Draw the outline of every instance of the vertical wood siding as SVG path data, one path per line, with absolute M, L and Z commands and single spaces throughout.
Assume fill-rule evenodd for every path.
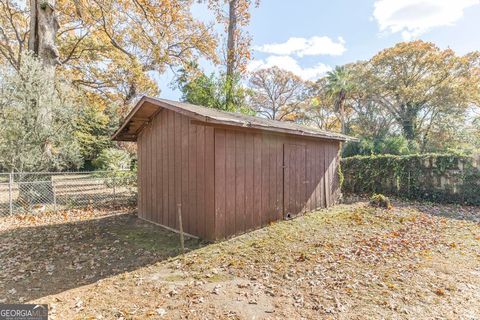
M 284 207 L 291 211 L 292 217 L 306 212 L 331 205 L 335 202 L 338 185 L 338 180 L 335 173 L 338 165 L 337 155 L 339 146 L 337 142 L 308 139 L 277 135 L 257 133 L 241 130 L 215 128 L 215 216 L 216 238 L 221 239 L 244 233 L 250 230 L 259 228 L 284 217 Z
M 174 112 L 163 109 L 143 130 L 138 139 L 138 182 L 139 216 L 144 219 L 178 230 L 177 204 L 181 202 L 182 208 L 183 229 L 187 233 L 207 239 L 215 238 L 214 219 L 214 188 L 213 129 L 191 124 L 189 118 Z

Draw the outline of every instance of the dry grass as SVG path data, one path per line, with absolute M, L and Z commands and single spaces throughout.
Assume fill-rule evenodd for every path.
M 266 228 L 223 242 L 204 246 L 192 240 L 187 244 L 192 250 L 183 256 L 177 256 L 177 236 L 140 221 L 129 213 L 95 220 L 100 213 L 93 213 L 90 218 L 67 217 L 65 221 L 52 222 L 52 218 L 38 218 L 32 227 L 27 219 L 16 225 L 13 220 L 0 222 L 0 297 L 6 296 L 9 302 L 15 302 L 23 296 L 26 301 L 50 303 L 52 319 L 253 319 L 430 319 L 434 318 L 469 319 L 480 318 L 480 208 L 431 205 L 423 203 L 394 202 L 393 210 L 372 208 L 363 201 L 313 213 L 294 220 L 276 223 Z M 61 272 L 70 259 L 83 268 Z M 13 279 L 19 268 L 26 269 L 24 277 Z M 74 259 L 78 256 L 89 257 L 84 263 Z M 65 253 L 65 241 L 71 244 Z M 40 254 L 34 255 L 40 249 L 47 250 Z M 42 261 L 43 254 L 49 257 Z

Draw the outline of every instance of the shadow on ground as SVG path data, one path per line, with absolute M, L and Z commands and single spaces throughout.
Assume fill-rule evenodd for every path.
M 69 223 L 18 228 L 0 232 L 0 302 L 16 303 L 35 299 L 92 283 L 104 278 L 150 265 L 180 254 L 178 234 L 166 230 L 160 227 L 141 220 L 132 214 L 122 214 L 98 219 Z M 204 244 L 194 239 L 186 239 L 185 247 L 190 250 L 198 248 Z

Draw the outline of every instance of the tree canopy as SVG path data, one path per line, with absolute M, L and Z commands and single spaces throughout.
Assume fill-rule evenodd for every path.
M 80 107 L 76 93 L 69 85 L 55 78 L 53 70 L 44 70 L 43 62 L 31 55 L 22 54 L 18 71 L 9 65 L 5 65 L 0 68 L 1 89 L 0 94 L 0 162 L 3 170 L 12 171 L 43 171 L 58 170 L 81 167 L 82 162 L 79 145 L 74 133 Z
M 213 26 L 201 22 L 193 17 L 190 10 L 193 0 L 163 0 L 159 1 L 145 0 L 126 1 L 120 0 L 69 0 L 47 1 L 33 0 L 26 3 L 9 0 L 0 0 L 0 62 L 11 67 L 10 71 L 21 76 L 24 56 L 31 51 L 45 67 L 54 67 L 50 72 L 57 81 L 71 84 L 72 90 L 78 90 L 83 108 L 73 120 L 76 128 L 74 136 L 79 144 L 82 158 L 89 163 L 98 156 L 102 149 L 111 146 L 110 136 L 118 121 L 142 94 L 156 95 L 160 94 L 155 77 L 169 70 L 184 68 L 200 57 L 217 62 L 217 38 L 212 30 Z M 33 103 L 29 108 L 33 110 L 39 107 L 47 108 L 40 112 L 51 113 L 55 105 Z M 12 120 L 6 126 L 14 125 Z
M 363 140 L 356 144 L 360 153 L 392 152 L 392 147 L 384 148 L 386 140 L 396 139 L 397 150 L 393 153 L 424 152 L 446 151 L 454 149 L 465 150 L 472 148 L 472 132 L 477 132 L 474 120 L 474 109 L 478 109 L 480 89 L 480 52 L 473 52 L 460 57 L 451 49 L 442 50 L 432 43 L 421 41 L 403 42 L 380 52 L 367 61 L 361 61 L 343 66 L 329 73 L 323 78 L 317 81 L 315 93 L 316 100 L 332 107 L 321 107 L 323 111 L 316 111 L 317 116 L 330 110 L 338 119 L 330 118 L 342 123 L 341 117 L 345 117 L 346 132 Z M 344 115 L 338 105 L 340 100 L 343 104 Z M 401 139 L 407 141 L 406 149 Z M 348 83 L 340 79 L 348 77 Z M 328 102 L 329 92 L 333 98 Z
M 281 121 L 292 121 L 324 129 L 342 132 L 359 138 L 358 142 L 346 144 L 344 155 L 379 153 L 404 154 L 408 153 L 457 151 L 478 152 L 480 144 L 480 52 L 459 55 L 450 49 L 441 49 L 432 43 L 419 40 L 399 43 L 376 54 L 371 59 L 337 66 L 312 83 L 277 66 L 248 72 L 247 64 L 251 56 L 251 38 L 247 31 L 252 8 L 260 1 L 246 0 L 133 0 L 32 0 L 27 3 L 9 0 L 0 0 L 0 61 L 2 65 L 0 80 L 0 150 L 3 170 L 59 170 L 98 163 L 98 158 L 118 155 L 112 148 L 121 147 L 133 156 L 135 149 L 129 146 L 114 143 L 109 139 L 121 119 L 141 95 L 159 95 L 158 76 L 174 70 L 173 85 L 180 89 L 184 101 L 222 110 L 242 112 Z M 214 23 L 207 24 L 194 17 L 190 9 L 194 3 L 204 3 L 215 14 L 217 24 L 224 26 L 224 31 L 217 35 Z M 199 67 L 199 61 L 212 61 L 215 71 L 207 73 Z
M 126 1 L 118 0 L 61 0 L 56 2 L 55 7 L 59 28 L 55 38 L 59 54 L 59 72 L 70 78 L 73 84 L 96 95 L 95 99 L 119 102 L 126 106 L 141 94 L 155 95 L 159 93 L 155 80 L 151 77 L 151 73 L 162 73 L 169 68 L 182 67 L 200 56 L 213 60 L 217 59 L 216 50 L 217 41 L 210 27 L 193 18 L 190 12 L 192 1 L 168 0 L 155 1 L 147 0 Z M 31 11 L 10 0 L 0 0 L 0 58 L 18 69 L 22 53 L 28 49 L 27 43 L 30 26 Z
M 425 142 L 435 121 L 446 115 L 453 116 L 464 111 L 472 104 L 478 103 L 478 77 L 472 72 L 479 62 L 479 53 L 474 53 L 458 57 L 452 49 L 441 50 L 433 44 L 421 41 L 415 41 L 408 43 L 401 43 L 374 56 L 368 63 L 363 82 L 365 86 L 370 86 L 376 88 L 370 94 L 374 100 L 385 108 L 393 117 L 397 123 L 402 128 L 403 134 L 409 141 Z
M 250 97 L 250 105 L 258 114 L 270 119 L 279 120 L 295 120 L 307 96 L 308 84 L 299 77 L 291 72 L 285 71 L 277 67 L 258 70 L 251 75 L 249 82 L 251 90 Z

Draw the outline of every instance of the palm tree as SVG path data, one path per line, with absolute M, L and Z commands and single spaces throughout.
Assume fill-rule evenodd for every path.
M 327 86 L 326 84 L 327 93 L 334 97 L 335 101 L 335 109 L 340 112 L 341 132 L 346 134 L 345 119 L 345 102 L 349 93 L 352 89 L 352 85 L 350 79 L 350 73 L 348 69 L 343 66 L 336 66 L 334 70 L 327 72 L 326 81 L 327 79 Z

